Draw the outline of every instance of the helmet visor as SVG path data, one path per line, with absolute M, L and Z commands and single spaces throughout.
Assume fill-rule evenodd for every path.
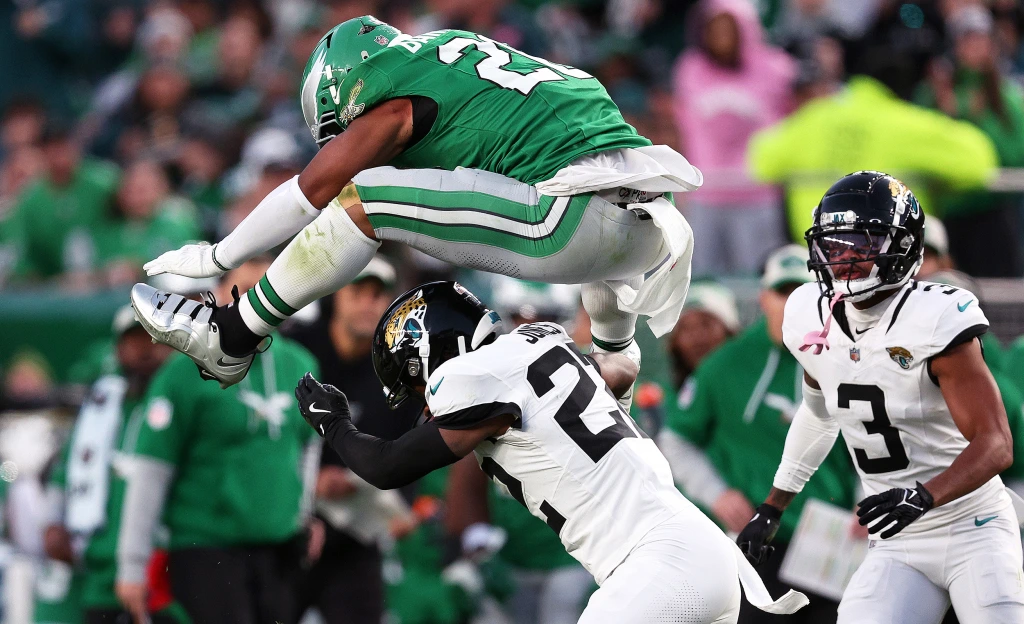
M 820 262 L 828 264 L 840 262 L 859 262 L 875 260 L 883 250 L 887 236 L 887 232 L 875 232 L 864 230 L 848 231 L 824 231 L 813 238 L 813 247 Z

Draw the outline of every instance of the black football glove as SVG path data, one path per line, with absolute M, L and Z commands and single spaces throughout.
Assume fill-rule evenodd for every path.
M 321 437 L 325 436 L 333 424 L 340 420 L 347 420 L 351 418 L 349 404 L 346 395 L 332 385 L 322 385 L 308 371 L 298 383 L 295 392 L 301 414 Z
M 916 488 L 895 488 L 867 497 L 859 503 L 857 513 L 860 525 L 864 526 L 881 517 L 883 519 L 867 529 L 870 534 L 875 534 L 891 524 L 891 527 L 880 535 L 880 539 L 887 539 L 897 534 L 934 506 L 934 499 L 921 483 L 917 481 Z
M 756 508 L 756 513 L 740 533 L 737 539 L 737 544 L 749 562 L 753 565 L 757 565 L 769 559 L 774 551 L 774 546 L 769 545 L 779 529 L 782 511 L 770 504 L 763 504 Z

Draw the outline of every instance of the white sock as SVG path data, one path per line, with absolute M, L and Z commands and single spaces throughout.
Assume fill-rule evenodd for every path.
M 332 201 L 315 220 L 300 231 L 268 269 L 266 275 L 239 301 L 239 311 L 246 326 L 258 335 L 268 335 L 282 322 L 301 308 L 349 283 L 372 259 L 381 244 L 362 233 L 340 205 Z
M 622 351 L 632 342 L 638 315 L 619 310 L 617 297 L 612 289 L 603 282 L 594 282 L 582 285 L 581 290 L 583 305 L 591 320 L 591 332 L 595 346 L 606 352 Z M 643 282 L 643 275 L 629 279 L 627 283 L 631 288 L 638 288 Z

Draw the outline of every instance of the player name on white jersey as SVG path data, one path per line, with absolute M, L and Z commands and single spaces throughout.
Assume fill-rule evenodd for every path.
M 580 561 L 601 583 L 650 529 L 671 518 L 700 517 L 700 512 L 678 492 L 673 483 L 669 465 L 652 440 L 620 409 L 591 360 L 580 354 L 563 328 L 551 322 L 525 325 L 485 347 L 446 362 L 430 375 L 427 399 L 431 413 L 440 427 L 466 428 L 501 414 L 515 414 L 519 420 L 504 435 L 484 441 L 475 451 L 483 470 L 558 534 L 567 551 Z

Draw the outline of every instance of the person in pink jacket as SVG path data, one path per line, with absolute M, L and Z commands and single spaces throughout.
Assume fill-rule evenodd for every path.
M 789 113 L 792 106 L 792 83 L 797 71 L 795 60 L 768 42 L 750 0 L 704 0 L 694 8 L 690 22 L 691 43 L 678 60 L 673 71 L 674 111 L 687 158 L 705 173 L 705 186 L 688 197 L 684 210 L 695 234 L 693 274 L 756 274 L 769 253 L 786 242 L 778 189 L 754 182 L 747 173 L 745 161 L 748 140 L 757 130 L 771 125 Z

